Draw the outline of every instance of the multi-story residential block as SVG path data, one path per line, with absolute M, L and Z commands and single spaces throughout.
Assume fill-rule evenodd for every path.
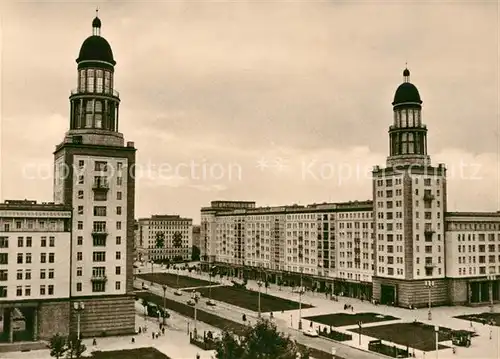
M 179 260 L 187 260 L 191 259 L 193 240 L 192 241 L 193 230 L 192 219 L 187 218 L 183 218 L 177 215 L 154 215 L 149 218 L 142 218 L 138 220 L 139 224 L 139 231 L 140 239 L 139 241 L 143 243 L 143 247 L 147 245 L 147 257 L 150 261 Z
M 85 309 L 80 315 L 80 328 L 83 336 L 106 334 L 135 333 L 135 316 L 133 286 L 134 211 L 135 191 L 135 150 L 133 141 L 125 143 L 123 135 L 119 131 L 119 95 L 115 88 L 115 62 L 110 44 L 100 35 L 101 21 L 97 16 L 92 22 L 93 34 L 83 42 L 77 61 L 77 88 L 71 92 L 69 130 L 55 151 L 54 201 L 73 208 L 71 255 L 69 259 L 71 275 L 70 301 L 76 303 L 83 302 Z M 72 303 L 72 318 L 76 318 L 77 312 Z M 72 324 L 75 331 L 75 319 Z
M 493 213 L 481 212 L 451 212 L 446 214 L 445 249 L 446 274 L 450 281 L 449 295 L 452 302 L 457 303 L 481 303 L 489 300 L 491 296 L 495 302 L 500 299 L 500 283 L 497 276 L 500 272 L 500 212 Z
M 70 308 L 69 297 L 71 270 L 69 258 L 71 254 L 71 230 L 72 212 L 70 207 L 51 203 L 36 204 L 36 201 L 20 200 L 22 201 L 6 201 L 0 205 L 0 342 L 29 341 L 49 338 L 57 332 L 67 332 L 69 328 Z
M 255 208 L 255 202 L 241 201 L 212 201 L 210 207 L 201 208 L 200 242 L 200 257 L 207 263 L 216 261 L 216 240 L 217 236 L 216 225 L 216 214 L 234 209 Z
M 216 262 L 230 265 L 232 273 L 239 276 L 245 268 L 257 268 L 269 274 L 276 280 L 285 276 L 294 279 L 293 273 L 300 273 L 305 277 L 316 278 L 318 287 L 331 286 L 334 292 L 367 297 L 371 297 L 372 253 L 372 235 L 373 231 L 372 202 L 327 203 L 304 206 L 295 205 L 278 207 L 246 208 L 229 210 L 220 210 L 219 201 L 215 201 L 212 220 L 215 224 L 215 239 L 214 243 Z M 209 208 L 202 208 L 203 213 L 211 212 Z
M 410 81 L 410 72 L 406 68 L 403 73 L 404 81 L 397 89 L 392 103 L 393 123 L 389 129 L 389 154 L 385 168 L 376 165 L 373 171 L 373 201 L 265 208 L 255 208 L 255 202 L 237 202 L 213 201 L 211 207 L 201 209 L 202 224 L 201 229 L 203 260 L 229 267 L 236 274 L 248 268 L 272 272 L 274 277 L 299 273 L 322 286 L 331 285 L 333 292 L 355 297 L 368 297 L 381 302 L 404 306 L 421 306 L 447 304 L 474 304 L 500 300 L 500 213 L 447 213 L 447 186 L 445 164 L 432 165 L 427 150 L 427 128 L 422 119 L 422 102 L 418 89 Z

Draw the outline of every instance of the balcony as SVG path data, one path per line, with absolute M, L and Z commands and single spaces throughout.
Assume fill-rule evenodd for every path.
M 92 234 L 93 240 L 96 242 L 104 241 L 105 242 L 108 235 L 109 234 L 105 231 L 107 230 L 93 230 L 91 234 Z
M 105 274 L 96 274 L 91 276 L 91 282 L 106 282 L 107 280 L 107 278 Z
M 95 191 L 100 191 L 107 192 L 109 189 L 109 183 L 105 181 L 100 181 L 102 182 L 94 182 L 92 189 Z
M 436 198 L 431 194 L 425 193 L 423 197 L 424 201 L 429 202 L 434 200 Z
M 424 230 L 425 241 L 427 242 L 431 242 L 433 238 L 433 235 L 435 231 L 429 228 L 428 228 Z
M 425 268 L 427 269 L 431 269 L 435 267 L 435 264 L 431 262 L 426 262 L 425 264 Z
M 71 94 L 72 96 L 79 95 L 91 95 L 96 96 L 94 95 L 112 96 L 118 98 L 120 97 L 119 92 L 113 89 L 104 89 L 103 87 L 102 91 L 87 91 L 87 89 L 81 89 L 77 88 L 71 90 Z

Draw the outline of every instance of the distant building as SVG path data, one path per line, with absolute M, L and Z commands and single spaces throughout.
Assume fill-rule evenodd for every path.
M 193 246 L 200 248 L 200 233 L 201 229 L 200 225 L 193 225 L 193 235 L 192 233 L 193 241 Z
M 298 283 L 298 275 L 324 288 L 329 287 L 335 293 L 355 297 L 370 298 L 382 302 L 406 307 L 448 304 L 474 304 L 500 300 L 500 212 L 447 212 L 447 186 L 445 164 L 432 165 L 427 150 L 427 128 L 422 119 L 422 102 L 418 90 L 410 81 L 410 72 L 406 68 L 403 73 L 404 81 L 397 89 L 393 101 L 393 122 L 389 129 L 389 153 L 385 168 L 376 165 L 373 170 L 373 201 L 268 207 L 255 208 L 255 202 L 213 201 L 210 207 L 201 208 L 201 247 L 204 266 L 214 262 L 235 274 L 268 272 L 275 280 L 285 277 Z
M 47 203 L 39 203 L 29 200 L 6 201 L 0 205 L 0 306 L 1 328 L 0 335 L 4 341 L 29 341 L 49 338 L 58 332 L 69 332 L 70 304 L 69 300 L 70 294 L 71 269 L 70 265 L 72 212 L 70 207 L 61 204 Z
M 139 224 L 139 241 L 147 253 L 147 258 L 149 261 L 180 260 L 188 260 L 191 258 L 193 238 L 193 230 L 192 219 L 188 218 L 183 218 L 177 215 L 154 215 L 149 218 L 142 218 L 138 220 Z M 157 246 L 163 241 L 163 246 Z

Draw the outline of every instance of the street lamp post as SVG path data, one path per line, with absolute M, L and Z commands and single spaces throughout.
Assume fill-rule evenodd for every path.
M 258 316 L 260 319 L 261 315 L 261 292 L 262 282 L 260 280 L 257 282 L 258 288 Z
M 77 338 L 79 339 L 81 338 L 80 319 L 81 314 L 85 308 L 84 303 L 82 302 L 74 302 L 74 308 L 77 314 Z
M 428 289 L 428 320 L 432 320 L 432 315 L 431 308 L 432 304 L 431 300 L 431 290 L 433 286 L 434 288 L 434 281 L 430 280 L 426 281 L 425 280 L 425 285 Z
M 162 286 L 163 292 L 163 325 L 165 325 L 166 307 L 166 294 L 167 286 L 165 285 Z
M 358 331 L 359 336 L 358 334 L 359 340 L 359 346 L 361 346 L 361 338 L 362 324 L 364 324 L 360 321 L 358 322 L 359 332 Z
M 299 312 L 298 329 L 301 330 L 302 330 L 302 320 L 301 322 L 302 316 L 302 312 L 301 314 L 302 308 L 302 303 L 303 285 L 303 280 L 302 275 L 303 269 L 301 266 L 300 271 L 300 279 L 299 298 Z
M 192 298 L 194 301 L 194 337 L 197 338 L 197 305 L 199 298 L 195 291 L 193 290 L 192 294 Z
M 439 326 L 437 325 L 434 326 L 435 332 L 435 343 L 436 359 L 438 359 L 439 353 L 438 354 L 439 346 Z
M 154 262 L 151 258 L 150 262 L 151 264 L 151 272 L 153 275 L 154 271 Z
M 177 268 L 177 279 L 176 282 L 178 286 L 179 284 L 179 270 L 180 270 L 178 266 Z
M 493 295 L 493 283 L 496 279 L 496 275 L 494 274 L 489 274 L 488 276 L 487 274 L 487 279 L 489 282 L 489 292 L 490 308 L 490 312 L 492 313 L 494 312 Z

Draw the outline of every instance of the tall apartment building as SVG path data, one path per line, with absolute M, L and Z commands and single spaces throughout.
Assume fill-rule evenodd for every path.
M 187 218 L 183 218 L 178 215 L 154 215 L 149 218 L 142 218 L 138 220 L 139 226 L 139 242 L 143 243 L 143 247 L 146 247 L 147 255 L 148 260 L 153 261 L 176 260 L 191 260 L 193 240 L 193 230 L 192 219 Z M 159 247 L 158 238 L 162 238 L 163 246 Z
M 422 116 L 422 102 L 418 90 L 410 81 L 410 72 L 406 68 L 403 73 L 404 82 L 397 88 L 393 103 L 393 123 L 389 129 L 389 147 L 390 151 L 385 168 L 375 167 L 373 173 L 374 215 L 376 219 L 375 236 L 375 248 L 373 289 L 376 297 L 380 297 L 385 302 L 396 302 L 406 305 L 428 301 L 428 281 L 432 280 L 434 286 L 432 293 L 435 302 L 446 302 L 447 298 L 445 271 L 444 225 L 446 208 L 446 170 L 443 164 L 433 167 L 427 151 L 427 129 Z
M 275 273 L 275 277 L 299 273 L 322 285 L 332 285 L 336 293 L 359 297 L 370 297 L 383 303 L 393 303 L 400 306 L 427 306 L 430 294 L 431 304 L 474 304 L 500 300 L 500 212 L 447 212 L 447 186 L 445 164 L 432 165 L 427 150 L 427 129 L 422 116 L 422 102 L 418 89 L 410 81 L 410 72 L 406 68 L 403 73 L 403 82 L 397 89 L 392 104 L 393 122 L 389 129 L 389 153 L 385 167 L 375 166 L 373 172 L 373 201 L 256 208 L 255 202 L 213 201 L 211 206 L 201 209 L 202 260 L 228 267 L 235 273 L 254 268 Z
M 97 16 L 92 23 L 93 34 L 83 42 L 77 61 L 77 87 L 71 92 L 69 130 L 55 151 L 54 202 L 73 208 L 71 254 L 69 258 L 71 278 L 70 299 L 71 303 L 71 315 L 74 320 L 77 314 L 73 304 L 83 302 L 85 309 L 81 314 L 81 331 L 84 336 L 107 334 L 122 334 L 135 332 L 135 318 L 133 284 L 134 212 L 135 188 L 134 166 L 136 149 L 133 142 L 125 143 L 123 135 L 119 131 L 119 112 L 120 98 L 115 86 L 115 62 L 111 47 L 105 38 L 100 35 L 101 21 Z M 71 322 L 74 330 L 76 319 Z
M 39 204 L 34 201 L 22 200 L 20 201 L 6 201 L 0 205 L 0 342 L 27 341 L 35 341 L 39 339 L 47 339 L 58 332 L 68 332 L 69 328 L 70 307 L 69 298 L 70 281 L 71 231 L 72 212 L 70 207 L 51 203 L 43 203 Z
M 211 207 L 201 209 L 203 213 L 210 213 L 215 224 L 215 236 L 213 244 L 216 260 L 219 265 L 228 264 L 234 274 L 239 276 L 248 267 L 266 271 L 275 278 L 286 276 L 291 273 L 300 273 L 307 277 L 316 278 L 319 287 L 332 286 L 334 292 L 367 297 L 371 296 L 372 254 L 372 244 L 373 222 L 371 201 L 359 202 L 314 204 L 306 206 L 293 205 L 289 206 L 255 208 L 243 202 L 249 208 L 221 210 L 222 201 L 213 201 Z
M 234 209 L 255 208 L 255 202 L 245 201 L 212 201 L 210 207 L 201 208 L 200 242 L 200 257 L 207 263 L 216 261 L 216 218 L 217 214 Z

